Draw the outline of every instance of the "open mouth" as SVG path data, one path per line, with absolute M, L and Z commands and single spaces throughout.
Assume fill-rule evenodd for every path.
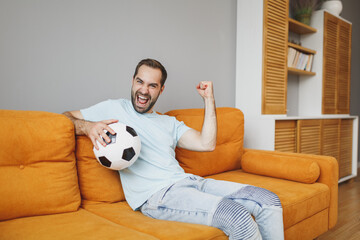
M 148 102 L 150 98 L 145 96 L 142 96 L 138 94 L 136 98 L 137 99 L 137 103 L 141 106 L 145 106 Z

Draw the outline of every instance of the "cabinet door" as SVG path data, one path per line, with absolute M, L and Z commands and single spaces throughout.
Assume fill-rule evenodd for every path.
M 336 114 L 337 110 L 336 104 L 337 98 L 337 70 L 338 56 L 337 52 L 338 46 L 337 47 L 338 41 L 338 18 L 326 12 L 324 14 L 324 38 L 323 61 L 323 81 L 322 104 L 322 110 L 323 114 Z
M 297 138 L 298 145 L 298 149 L 297 149 L 299 153 L 303 153 L 319 155 L 321 154 L 321 120 L 298 120 L 297 128 L 298 134 L 298 140 Z
M 330 156 L 335 157 L 339 162 L 340 134 L 340 119 L 326 119 L 322 120 L 322 138 L 321 145 L 322 155 Z
M 322 107 L 323 114 L 349 114 L 350 96 L 350 72 L 351 50 L 351 39 L 352 25 L 326 12 L 324 14 L 324 41 L 323 64 L 323 84 Z
M 338 85 L 337 108 L 337 114 L 349 114 L 350 96 L 350 73 L 351 51 L 351 37 L 352 25 L 344 21 L 339 20 L 339 26 L 338 57 Z
M 297 151 L 296 142 L 297 136 L 296 125 L 297 121 L 295 120 L 277 120 L 275 123 L 275 149 L 276 151 L 289 152 L 295 153 Z
M 286 114 L 287 88 L 287 48 L 288 26 L 288 0 L 264 0 L 264 13 L 263 46 L 263 78 L 262 101 L 262 114 Z
M 353 124 L 353 120 L 351 119 L 341 119 L 340 130 L 340 147 L 339 168 L 339 177 L 341 178 L 345 176 L 348 176 L 352 174 L 352 142 Z

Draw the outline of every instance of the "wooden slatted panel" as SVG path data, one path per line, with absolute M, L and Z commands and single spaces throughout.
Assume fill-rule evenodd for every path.
M 353 120 L 349 119 L 341 119 L 340 130 L 340 148 L 339 169 L 339 177 L 341 178 L 352 174 L 352 142 L 353 124 Z
M 351 37 L 352 25 L 344 21 L 339 20 L 339 37 L 338 42 L 339 46 L 338 51 L 338 86 L 337 113 L 342 114 L 349 114 L 350 100 L 350 72 L 351 50 Z
M 335 157 L 339 162 L 340 141 L 339 137 L 340 133 L 340 119 L 326 119 L 322 120 L 322 138 L 321 145 L 322 155 L 330 156 Z
M 296 120 L 277 120 L 275 123 L 275 149 L 276 151 L 289 152 L 295 153 L 297 151 L 296 142 L 297 137 L 296 126 Z
M 264 18 L 263 41 L 263 78 L 262 101 L 262 114 L 286 114 L 286 106 L 287 96 L 286 92 L 287 86 L 287 49 L 288 27 L 288 0 L 264 0 Z
M 321 139 L 321 120 L 298 120 L 297 127 L 298 135 L 297 143 L 298 141 L 298 152 L 301 153 L 313 154 L 320 155 L 321 153 L 321 147 L 320 143 Z
M 338 45 L 337 47 L 338 31 L 338 18 L 326 12 L 324 14 L 324 41 L 323 64 L 323 78 L 322 113 L 325 114 L 336 114 L 337 112 L 336 108 L 337 92 L 337 59 L 338 55 L 337 53 Z

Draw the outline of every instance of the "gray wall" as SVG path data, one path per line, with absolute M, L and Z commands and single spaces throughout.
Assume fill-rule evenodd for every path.
M 340 16 L 352 22 L 352 42 L 351 65 L 351 89 L 350 110 L 350 114 L 360 116 L 360 44 L 359 46 L 360 40 L 360 17 L 359 13 L 360 7 L 360 0 L 342 0 L 343 6 L 343 10 Z M 360 165 L 360 156 L 358 155 L 359 167 Z M 360 147 L 360 141 L 358 146 L 358 150 Z
M 39 110 L 58 112 L 83 108 L 109 98 L 129 98 L 132 77 L 135 66 L 141 59 L 149 57 L 157 59 L 167 68 L 169 75 L 164 94 L 160 97 L 156 110 L 162 112 L 179 108 L 203 107 L 203 103 L 195 88 L 199 80 L 214 80 L 217 106 L 235 106 L 235 92 L 236 0 L 76 0 L 0 0 L 0 109 Z
M 360 0 L 342 0 L 343 4 L 343 10 L 340 16 L 352 22 L 352 44 L 351 67 L 351 94 L 350 111 L 352 115 L 360 115 L 360 70 L 359 66 L 360 62 L 360 17 L 359 13 L 360 7 Z

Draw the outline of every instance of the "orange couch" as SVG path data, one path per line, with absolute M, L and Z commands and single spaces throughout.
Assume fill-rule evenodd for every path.
M 125 200 L 118 173 L 100 166 L 94 158 L 91 141 L 85 136 L 75 137 L 73 123 L 63 115 L 45 112 L 0 110 L 0 126 L 1 130 L 0 147 L 0 240 L 37 239 L 154 239 L 227 239 L 226 235 L 218 229 L 201 225 L 151 219 L 131 210 Z M 246 183 L 268 189 L 278 194 L 283 206 L 285 235 L 286 239 L 313 239 L 334 226 L 337 220 L 338 186 L 338 166 L 336 160 L 332 157 L 243 149 L 243 131 L 244 119 L 241 111 L 233 108 L 218 108 L 218 133 L 217 146 L 214 152 L 201 153 L 188 151 L 181 149 L 176 150 L 177 158 L 185 171 L 211 178 Z M 204 110 L 196 109 L 170 111 L 166 114 L 176 117 L 195 129 L 201 129 Z

